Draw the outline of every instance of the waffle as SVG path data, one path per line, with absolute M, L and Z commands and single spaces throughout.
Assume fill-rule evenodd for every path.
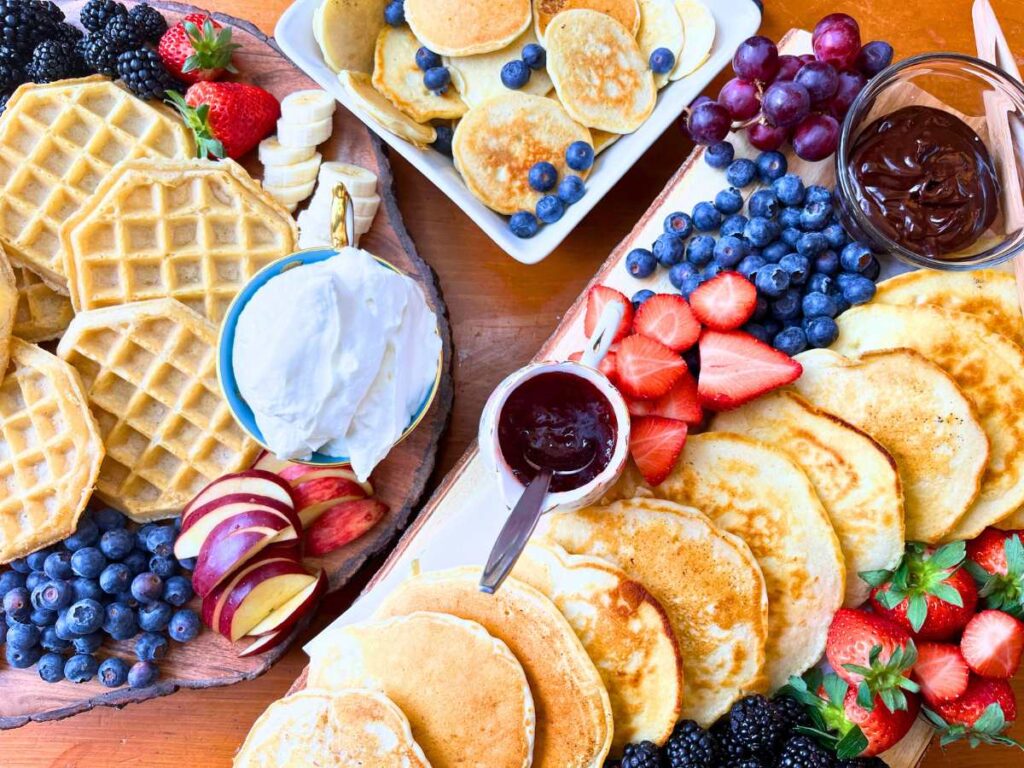
M 6 371 L 9 361 L 10 346 L 18 302 L 18 294 L 13 270 L 2 248 L 0 248 L 0 371 Z
M 298 234 L 293 218 L 233 161 L 143 159 L 121 163 L 111 171 L 94 194 L 60 231 L 72 304 L 78 312 L 114 305 L 165 297 L 173 297 L 218 324 L 236 294 L 259 269 L 295 251 Z
M 115 164 L 123 160 L 142 157 L 187 158 L 194 154 L 194 142 L 183 124 L 167 110 L 143 102 L 106 78 L 97 76 L 42 85 L 24 84 L 13 93 L 0 121 L 0 239 L 14 263 L 32 268 L 57 291 L 66 292 L 59 228 L 64 221 L 78 210 Z
M 13 270 L 18 296 L 18 300 L 14 323 L 14 336 L 26 341 L 39 342 L 59 338 L 68 326 L 75 315 L 69 297 L 54 290 L 30 269 L 14 266 Z
M 251 465 L 259 446 L 247 437 L 235 421 L 222 395 L 216 372 L 217 331 L 215 325 L 174 299 L 165 298 L 88 311 L 76 316 L 58 346 L 58 354 L 80 373 L 107 452 L 96 487 L 97 496 L 140 522 L 177 514 L 188 500 L 212 480 Z
M 0 563 L 4 563 L 59 541 L 73 533 L 96 480 L 104 451 L 97 424 L 89 410 L 81 381 L 73 368 L 53 355 L 32 344 L 14 338 L 11 347 L 11 362 L 0 387 L 0 491 Z

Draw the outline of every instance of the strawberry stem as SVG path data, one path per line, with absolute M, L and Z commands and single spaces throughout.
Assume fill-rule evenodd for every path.
M 197 107 L 190 106 L 179 92 L 173 91 L 167 91 L 167 103 L 174 107 L 181 115 L 185 124 L 193 134 L 197 145 L 196 156 L 201 159 L 211 156 L 221 159 L 225 157 L 225 150 L 222 142 L 215 136 L 209 121 L 209 104 L 202 104 Z
M 182 67 L 182 72 L 213 70 L 225 70 L 232 73 L 238 72 L 231 62 L 234 51 L 242 46 L 232 42 L 232 31 L 230 27 L 216 29 L 211 18 L 207 16 L 201 28 L 191 21 L 184 22 L 184 28 L 189 41 L 194 51 L 185 61 Z

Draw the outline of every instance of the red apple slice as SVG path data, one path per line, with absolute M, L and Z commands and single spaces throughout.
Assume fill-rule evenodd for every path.
M 291 484 L 293 488 L 312 480 L 320 480 L 328 478 L 334 478 L 340 480 L 347 480 L 359 486 L 366 497 L 374 494 L 373 486 L 367 481 L 359 481 L 354 472 L 348 466 L 338 467 L 323 467 L 303 465 L 293 465 L 289 469 L 284 471 L 280 476 Z
M 287 553 L 282 553 L 283 546 L 272 544 L 247 563 L 228 579 L 223 582 L 202 599 L 201 615 L 204 623 L 212 629 L 216 629 L 221 612 L 228 596 L 236 585 L 244 578 L 255 570 L 273 565 L 280 572 L 306 573 L 298 559 Z
M 271 613 L 316 581 L 317 577 L 304 572 L 294 573 L 271 565 L 248 573 L 228 593 L 218 619 L 217 630 L 233 642 L 238 640 Z
M 333 551 L 360 537 L 373 527 L 388 511 L 387 505 L 376 499 L 360 499 L 340 503 L 326 510 L 308 529 L 305 537 L 307 554 L 314 556 L 321 556 Z
M 268 615 L 246 634 L 253 636 L 260 636 L 289 630 L 305 615 L 314 608 L 317 602 L 326 590 L 328 583 L 325 571 L 321 569 L 317 575 L 316 580 L 307 587 Z
M 239 657 L 247 657 L 268 651 L 277 646 L 289 637 L 291 630 L 279 630 L 259 637 L 249 644 L 246 648 L 239 652 Z
M 290 486 L 274 473 L 262 470 L 252 469 L 226 475 L 213 481 L 195 496 L 183 510 L 183 522 L 196 509 L 219 497 L 241 494 L 270 497 L 283 503 L 295 506 Z
M 239 566 L 251 558 L 275 540 L 279 534 L 285 534 L 285 539 L 297 535 L 286 519 L 276 513 L 256 510 L 241 513 L 218 524 L 203 542 L 199 552 L 192 578 L 195 592 L 204 598 L 219 583 L 226 578 Z
M 174 551 L 179 560 L 198 556 L 203 543 L 220 523 L 251 511 L 260 511 L 279 515 L 284 518 L 288 527 L 294 530 L 296 535 L 301 533 L 302 527 L 301 519 L 291 506 L 269 497 L 253 496 L 241 494 L 235 494 L 215 499 L 193 510 L 183 521 L 180 535 L 175 544 Z
M 324 477 L 303 482 L 294 488 L 297 502 L 297 509 L 303 528 L 308 527 L 323 513 L 328 509 L 344 502 L 366 499 L 365 493 L 359 485 L 347 479 L 335 477 Z

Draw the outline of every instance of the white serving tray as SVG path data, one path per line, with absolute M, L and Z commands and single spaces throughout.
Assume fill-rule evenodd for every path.
M 563 218 L 555 224 L 542 227 L 534 238 L 522 240 L 508 230 L 507 218 L 488 209 L 468 191 L 450 159 L 432 150 L 423 150 L 385 130 L 354 106 L 323 59 L 312 32 L 313 13 L 322 0 L 296 0 L 281 17 L 275 30 L 276 42 L 291 60 L 428 178 L 458 206 L 503 250 L 522 263 L 535 264 L 551 253 L 666 129 L 676 121 L 685 107 L 701 93 L 719 71 L 730 63 L 733 52 L 740 42 L 756 32 L 761 22 L 761 9 L 753 0 L 703 0 L 715 17 L 717 28 L 715 41 L 709 59 L 692 74 L 673 83 L 661 91 L 653 114 L 637 132 L 623 137 L 600 155 L 587 182 L 587 193 L 582 200 L 569 208 Z

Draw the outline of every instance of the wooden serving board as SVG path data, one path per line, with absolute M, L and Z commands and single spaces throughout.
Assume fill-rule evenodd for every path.
M 444 481 L 359 600 L 342 617 L 305 647 L 312 652 L 320 642 L 329 643 L 331 628 L 368 619 L 384 596 L 411 573 L 458 566 L 483 564 L 507 513 L 498 497 L 495 482 L 474 446 L 468 451 Z M 677 171 L 628 236 L 614 250 L 589 285 L 609 285 L 630 296 L 642 287 L 661 292 L 676 292 L 668 280 L 666 269 L 643 281 L 630 276 L 624 266 L 626 256 L 634 247 L 648 247 L 662 231 L 664 218 L 673 211 L 690 211 L 697 202 L 712 198 L 717 191 L 728 186 L 723 172 L 711 168 L 703 161 L 704 149 L 698 146 Z M 583 327 L 587 291 L 583 292 L 565 314 L 563 321 L 537 354 L 535 360 L 565 360 L 570 353 L 582 349 L 585 341 Z M 921 718 L 902 742 L 883 756 L 891 768 L 914 768 L 919 765 L 931 742 L 932 728 Z M 806 183 L 834 184 L 832 159 L 813 164 L 802 161 L 788 152 L 789 170 L 800 174 Z M 804 31 L 792 29 L 778 44 L 783 53 L 810 52 L 810 34 Z M 740 135 L 731 136 L 738 157 L 756 157 L 757 151 Z M 292 687 L 292 692 L 304 688 L 307 674 L 305 670 Z M 889 263 L 883 268 L 888 272 L 904 271 L 905 267 Z
M 418 255 L 401 218 L 394 194 L 392 173 L 381 144 L 359 120 L 339 106 L 335 114 L 333 138 L 319 149 L 325 160 L 341 160 L 365 167 L 378 174 L 381 205 L 371 230 L 361 240 L 360 245 L 398 267 L 419 282 L 433 311 L 438 315 L 443 345 L 444 363 L 439 392 L 424 419 L 410 437 L 397 446 L 371 477 L 376 493 L 390 508 L 385 518 L 361 538 L 322 558 L 307 558 L 307 565 L 326 569 L 331 592 L 345 585 L 368 559 L 388 546 L 406 525 L 420 501 L 434 466 L 437 447 L 448 422 L 453 396 L 451 369 L 452 342 L 446 309 L 434 271 Z M 0 666 L 0 730 L 15 728 L 32 721 L 56 720 L 101 706 L 119 706 L 173 693 L 181 688 L 203 688 L 227 685 L 254 678 L 269 670 L 306 626 L 304 621 L 281 646 L 251 658 L 238 658 L 242 644 L 234 645 L 206 628 L 198 638 L 187 645 L 174 644 L 168 657 L 160 663 L 161 679 L 151 689 L 106 689 L 97 682 L 46 684 L 34 669 L 18 670 Z M 235 79 L 259 85 L 280 98 L 293 91 L 317 87 L 283 55 L 272 40 L 246 21 L 215 13 L 214 18 L 233 29 L 233 39 L 243 47 L 233 57 L 239 72 Z M 187 5 L 149 0 L 172 24 L 183 16 L 201 10 Z M 76 22 L 82 1 L 61 4 L 69 19 Z M 244 164 L 256 179 L 261 176 L 261 165 L 253 154 Z M 131 641 L 110 650 L 117 655 L 134 660 Z

